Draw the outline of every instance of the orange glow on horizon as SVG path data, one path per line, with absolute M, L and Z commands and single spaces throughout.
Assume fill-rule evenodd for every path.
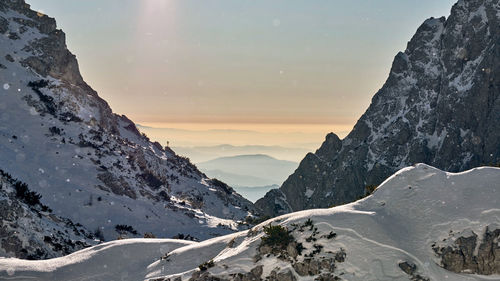
M 280 123 L 207 123 L 175 122 L 136 122 L 140 125 L 157 129 L 167 128 L 172 129 L 181 129 L 197 131 L 224 130 L 235 130 L 259 132 L 267 132 L 277 133 L 281 132 L 292 133 L 296 132 L 299 133 L 324 133 L 325 135 L 330 132 L 335 132 L 339 134 L 344 134 L 352 129 L 353 126 L 349 124 L 339 124 L 335 125 L 331 124 L 302 124 Z

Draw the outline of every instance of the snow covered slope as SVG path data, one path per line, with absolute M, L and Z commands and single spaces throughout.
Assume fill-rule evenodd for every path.
M 379 184 L 387 177 L 399 169 L 417 163 L 425 163 L 453 173 L 485 165 L 500 165 L 500 43 L 500 0 L 460 0 L 454 5 L 448 18 L 428 19 L 420 26 L 404 52 L 400 52 L 395 58 L 387 81 L 373 98 L 370 106 L 347 137 L 341 141 L 335 134 L 329 134 L 320 148 L 303 159 L 299 167 L 283 184 L 279 190 L 273 190 L 255 204 L 268 215 L 273 216 L 306 209 L 327 207 L 352 202 L 365 194 L 365 187 Z
M 221 280 L 353 280 L 367 281 L 374 280 L 455 280 L 500 280 L 500 168 L 480 168 L 456 174 L 445 172 L 423 164 L 401 169 L 388 179 L 369 197 L 348 205 L 327 209 L 309 210 L 286 215 L 264 222 L 250 230 L 180 247 L 162 249 L 160 244 L 148 246 L 148 251 L 138 251 L 133 258 L 129 258 L 129 249 L 136 243 L 150 243 L 133 240 L 108 244 L 123 248 L 123 253 L 102 245 L 81 251 L 67 257 L 46 261 L 27 262 L 15 259 L 0 259 L 0 279 L 7 280 Z M 269 237 L 262 229 L 270 224 L 284 226 L 293 238 L 280 247 L 278 243 L 263 243 L 262 237 Z M 89 253 L 102 258 L 97 262 Z M 116 261 L 122 262 L 122 266 L 116 267 Z M 145 268 L 148 259 L 152 262 Z
M 41 259 L 52 258 L 69 254 L 76 251 L 96 244 L 99 242 L 93 233 L 89 233 L 80 225 L 73 223 L 71 220 L 54 215 L 50 209 L 39 201 L 39 195 L 28 189 L 26 184 L 14 179 L 8 174 L 0 170 L 0 241 L 1 246 L 0 251 L 0 256 L 17 257 L 25 259 Z
M 82 80 L 76 59 L 66 48 L 64 33 L 56 28 L 55 20 L 44 15 L 30 10 L 23 0 L 0 1 L 0 90 L 0 168 L 28 185 L 30 189 L 42 195 L 41 202 L 51 208 L 56 215 L 61 215 L 81 224 L 92 232 L 103 232 L 105 239 L 114 239 L 119 236 L 140 237 L 149 232 L 159 237 L 171 237 L 177 235 L 197 239 L 205 239 L 242 229 L 237 223 L 253 213 L 253 205 L 225 184 L 209 179 L 186 159 L 178 156 L 171 150 L 151 141 L 139 132 L 133 123 L 125 117 L 113 114 L 109 106 Z
M 162 254 L 183 246 L 189 245 L 196 242 L 168 239 L 126 239 L 109 242 L 90 248 L 85 249 L 67 256 L 43 261 L 28 261 L 12 259 L 4 259 L 0 258 L 0 280 L 38 280 L 57 281 L 80 280 L 104 281 L 119 280 L 142 280 L 147 272 L 147 266 L 159 258 Z

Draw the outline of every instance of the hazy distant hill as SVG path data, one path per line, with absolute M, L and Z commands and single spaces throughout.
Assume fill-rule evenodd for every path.
M 275 185 L 276 180 L 268 179 L 250 175 L 242 175 L 223 171 L 221 170 L 216 169 L 212 170 L 201 170 L 211 178 L 216 178 L 221 180 L 233 187 L 243 187 L 241 186 L 249 187 L 266 186 L 271 185 Z
M 300 147 L 267 146 L 263 145 L 255 145 L 235 146 L 227 144 L 222 144 L 220 145 L 213 146 L 173 147 L 173 149 L 179 154 L 188 157 L 195 163 L 197 163 L 211 160 L 216 158 L 243 155 L 263 154 L 279 159 L 298 162 L 309 152 L 313 150 L 311 149 Z M 307 147 L 311 146 L 310 143 Z
M 252 202 L 255 202 L 261 198 L 268 192 L 271 190 L 279 188 L 279 185 L 268 185 L 266 186 L 253 186 L 249 187 L 235 186 L 234 189 L 237 193 L 241 195 L 246 199 Z
M 198 163 L 198 167 L 210 177 L 215 177 L 227 183 L 232 186 L 241 187 L 249 187 L 266 186 L 276 184 L 281 184 L 295 169 L 299 163 L 276 159 L 267 155 L 259 154 L 255 155 L 242 155 L 218 158 L 209 161 Z

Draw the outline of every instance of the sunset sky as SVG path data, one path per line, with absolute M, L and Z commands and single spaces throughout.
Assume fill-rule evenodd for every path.
M 214 122 L 219 128 L 236 129 L 245 124 L 245 129 L 257 129 L 263 124 L 287 124 L 287 128 L 302 131 L 314 124 L 322 136 L 332 130 L 344 136 L 368 106 L 373 95 L 381 87 L 387 76 L 393 59 L 397 52 L 405 49 L 406 44 L 421 23 L 430 16 L 447 16 L 454 0 L 192 0 L 27 0 L 33 7 L 57 19 L 59 27 L 66 31 L 69 49 L 77 56 L 85 80 L 107 100 L 115 112 L 126 115 L 136 122 L 152 126 L 193 129 L 197 127 L 214 130 Z

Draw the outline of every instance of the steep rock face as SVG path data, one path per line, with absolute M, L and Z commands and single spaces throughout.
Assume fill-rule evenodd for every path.
M 370 106 L 349 135 L 341 141 L 331 133 L 318 151 L 306 156 L 296 171 L 281 186 L 278 199 L 276 191 L 270 192 L 255 204 L 268 215 L 274 216 L 298 210 L 331 206 L 353 201 L 365 195 L 365 186 L 380 184 L 385 177 L 402 167 L 416 163 L 426 163 L 448 171 L 461 171 L 477 166 L 500 163 L 500 2 L 496 0 L 462 0 L 453 6 L 450 18 L 429 19 L 420 26 L 405 51 L 396 56 L 388 79 L 383 87 L 374 97 Z M 286 198 L 287 205 L 282 201 Z
M 56 28 L 55 20 L 33 10 L 22 0 L 11 0 L 0 2 L 0 74 L 0 167 L 41 195 L 41 202 L 53 210 L 55 214 L 64 216 L 92 231 L 102 232 L 106 239 L 113 239 L 119 236 L 135 237 L 150 233 L 158 237 L 188 237 L 192 239 L 204 239 L 242 229 L 239 223 L 254 212 L 254 206 L 225 184 L 209 179 L 185 158 L 178 156 L 171 150 L 151 141 L 139 132 L 134 123 L 124 116 L 115 115 L 109 106 L 82 79 L 75 56 L 67 50 L 64 33 Z

